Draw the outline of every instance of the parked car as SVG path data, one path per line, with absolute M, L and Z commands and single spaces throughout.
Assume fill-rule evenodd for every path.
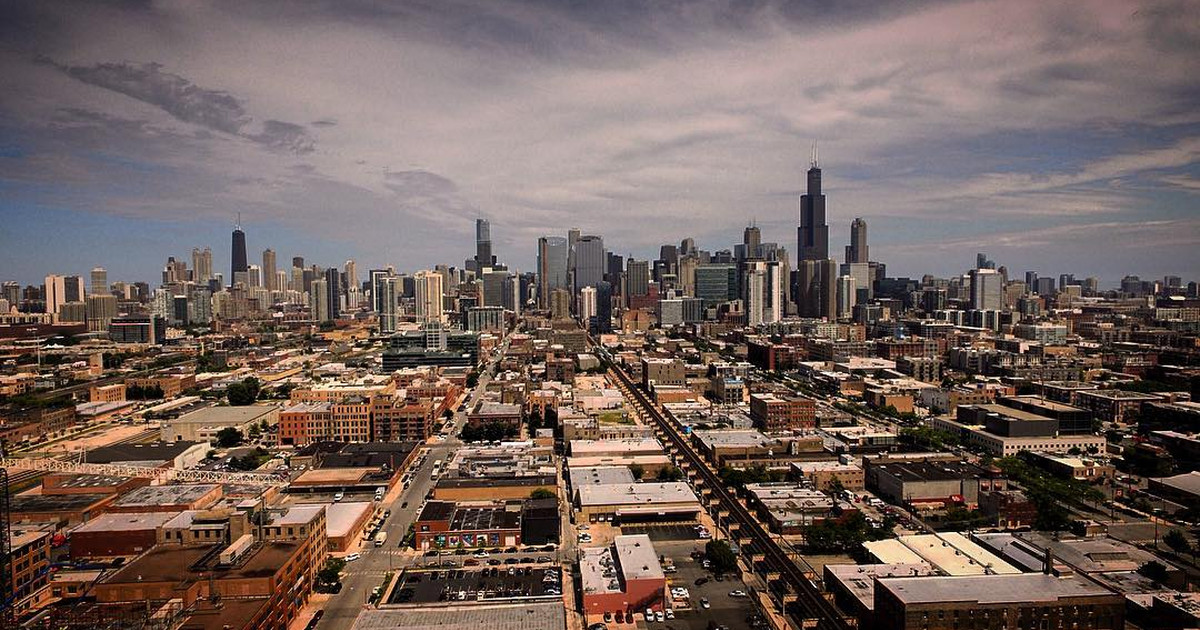
M 361 558 L 361 554 L 356 552 L 346 555 L 343 559 L 347 562 L 351 562 Z
M 744 591 L 739 589 L 735 590 L 729 592 L 729 596 L 737 598 L 747 597 L 747 593 Z

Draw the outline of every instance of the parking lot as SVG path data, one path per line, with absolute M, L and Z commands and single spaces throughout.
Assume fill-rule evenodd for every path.
M 694 541 L 698 539 L 695 523 L 677 523 L 673 524 L 649 524 L 627 525 L 621 526 L 621 533 L 626 534 L 647 534 L 655 544 L 660 541 Z
M 388 597 L 387 605 L 397 605 L 460 601 L 488 601 L 521 598 L 561 598 L 561 568 L 557 566 L 527 566 L 490 567 L 475 569 L 427 570 L 405 570 L 398 578 Z M 552 572 L 556 579 L 552 581 L 546 580 L 546 571 Z
M 677 571 L 667 575 L 669 587 L 682 587 L 688 589 L 690 609 L 672 605 L 676 612 L 676 620 L 661 623 L 641 624 L 653 628 L 684 630 L 708 630 L 711 624 L 724 625 L 731 629 L 740 629 L 753 627 L 747 619 L 756 612 L 749 597 L 731 598 L 728 593 L 735 590 L 748 591 L 739 578 L 725 576 L 718 582 L 714 575 L 703 568 L 701 559 L 692 559 L 691 554 L 695 551 L 703 552 L 706 540 L 655 541 L 655 547 L 659 554 L 673 559 Z M 704 608 L 700 603 L 705 597 L 709 603 L 709 608 Z M 704 581 L 697 586 L 697 580 Z

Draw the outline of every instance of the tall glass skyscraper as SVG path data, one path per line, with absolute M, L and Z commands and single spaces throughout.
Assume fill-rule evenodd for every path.
M 231 275 L 230 282 L 235 283 L 240 279 L 245 283 L 248 268 L 245 235 L 240 226 L 240 214 L 239 221 L 232 233 L 231 266 Z
M 544 236 L 538 239 L 537 262 L 538 281 L 539 285 L 538 297 L 541 308 L 550 308 L 550 296 L 554 289 L 567 288 L 569 284 L 568 267 L 569 243 L 566 237 Z

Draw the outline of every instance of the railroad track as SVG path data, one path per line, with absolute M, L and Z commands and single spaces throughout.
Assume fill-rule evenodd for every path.
M 761 554 L 768 573 L 777 573 L 795 595 L 804 615 L 800 620 L 802 624 L 811 619 L 816 619 L 818 627 L 833 630 L 851 630 L 858 625 L 843 615 L 791 559 L 753 515 L 724 485 L 720 479 L 694 450 L 675 425 L 665 417 L 651 402 L 646 394 L 637 387 L 622 369 L 613 366 L 610 370 L 646 415 L 652 418 L 661 429 L 660 433 L 670 440 L 680 455 L 686 459 L 704 481 L 719 506 L 729 512 L 731 518 L 739 524 L 738 537 L 748 537 L 751 541 L 751 554 Z

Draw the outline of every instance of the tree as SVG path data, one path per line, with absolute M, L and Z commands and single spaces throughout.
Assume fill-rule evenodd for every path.
M 478 373 L 472 372 L 466 377 L 466 386 L 469 388 L 473 388 L 477 386 L 479 379 Z
M 530 493 L 529 498 L 534 500 L 554 498 L 557 496 L 553 491 L 543 488 L 539 488 Z
M 329 558 L 323 568 L 318 571 L 317 578 L 318 582 L 326 584 L 335 584 L 339 582 L 339 575 L 347 563 L 342 558 Z
M 237 446 L 243 442 L 244 438 L 242 432 L 238 429 L 234 427 L 225 427 L 218 432 L 217 437 L 217 446 L 224 448 L 229 448 Z
M 634 464 L 628 467 L 630 471 L 635 480 L 641 480 L 644 475 L 645 471 L 644 467 L 639 464 Z
M 1178 529 L 1172 529 L 1164 535 L 1163 540 L 1171 549 L 1181 554 L 1194 553 L 1192 545 L 1182 530 Z
M 727 542 L 723 540 L 710 540 L 706 545 L 705 550 L 706 558 L 710 561 L 713 572 L 718 574 L 735 572 L 737 569 L 737 558 Z
M 260 389 L 259 381 L 253 377 L 249 377 L 239 382 L 232 383 L 226 389 L 226 395 L 230 405 L 239 406 L 251 405 L 257 400 Z
M 674 482 L 679 481 L 684 477 L 682 472 L 677 466 L 663 466 L 658 472 L 656 476 L 657 481 L 664 482 Z

